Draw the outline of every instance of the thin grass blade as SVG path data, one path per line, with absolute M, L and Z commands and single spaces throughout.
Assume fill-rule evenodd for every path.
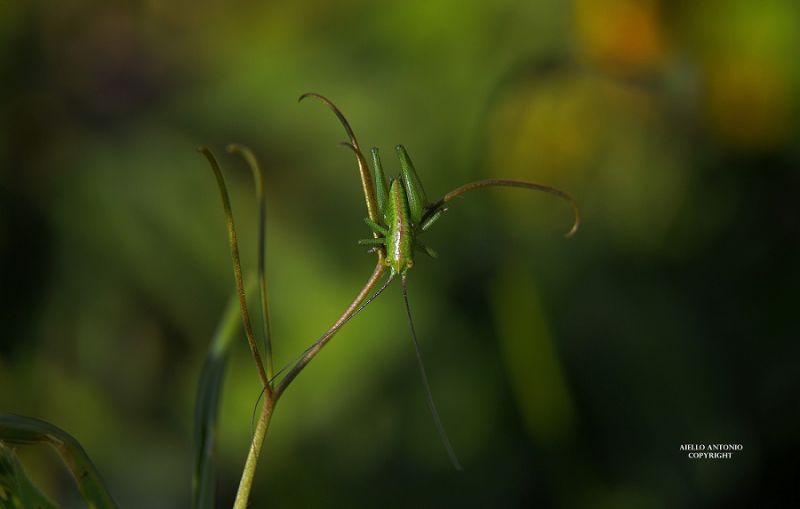
M 16 444 L 46 444 L 52 446 L 57 452 L 71 473 L 84 500 L 90 509 L 97 509 L 116 508 L 117 506 L 104 484 L 96 468 L 79 442 L 65 431 L 47 422 L 33 418 L 10 414 L 0 413 L 0 441 Z
M 25 509 L 29 508 L 56 509 L 58 506 L 36 487 L 28 477 L 13 450 L 0 443 L 0 508 L 7 509 Z
M 261 303 L 261 321 L 265 350 L 266 371 L 267 377 L 271 379 L 273 375 L 272 334 L 267 281 L 265 272 L 266 254 L 266 201 L 264 192 L 265 186 L 265 176 L 257 159 L 250 149 L 238 144 L 230 144 L 227 148 L 228 153 L 240 155 L 247 163 L 253 176 L 259 213 L 258 226 L 258 249 L 257 260 L 259 284 Z
M 213 509 L 215 505 L 216 482 L 214 461 L 217 426 L 222 387 L 231 350 L 241 329 L 241 323 L 238 295 L 234 294 L 229 301 L 209 347 L 197 388 L 195 415 L 194 449 L 195 459 L 193 482 L 193 500 L 192 507 L 196 509 Z M 255 285 L 255 278 L 247 278 L 246 291 L 251 292 Z
M 262 359 L 260 355 L 251 323 L 246 297 L 239 254 L 238 239 L 230 199 L 225 180 L 219 165 L 214 155 L 207 147 L 202 146 L 197 149 L 208 161 L 215 176 L 224 211 L 228 233 L 234 277 L 237 289 L 242 320 L 250 350 L 257 367 L 262 386 L 266 387 L 269 383 L 269 378 L 266 373 Z

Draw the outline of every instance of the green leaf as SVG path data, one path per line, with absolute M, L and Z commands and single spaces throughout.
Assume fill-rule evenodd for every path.
M 56 505 L 33 484 L 27 476 L 13 450 L 0 443 L 0 509 L 26 509 L 30 508 L 45 509 L 57 509 Z
M 96 509 L 117 508 L 116 504 L 107 490 L 97 470 L 80 444 L 76 439 L 61 429 L 44 421 L 28 417 L 0 413 L 0 441 L 19 444 L 38 444 L 43 443 L 52 446 L 58 453 L 71 473 L 84 500 L 90 509 Z
M 492 288 L 492 308 L 496 323 L 498 342 L 505 361 L 507 375 L 517 400 L 517 404 L 527 431 L 540 445 L 551 446 L 568 442 L 572 439 L 576 424 L 574 403 L 566 381 L 562 364 L 558 354 L 557 339 L 551 328 L 549 318 L 528 263 L 521 258 L 511 258 L 506 261 Z
M 238 296 L 235 292 L 227 305 L 209 348 L 198 384 L 195 413 L 195 464 L 193 480 L 193 507 L 197 509 L 213 509 L 215 500 L 215 473 L 214 462 L 215 442 L 222 386 L 232 345 L 241 327 L 241 317 Z M 255 278 L 249 278 L 245 286 L 248 293 L 255 287 Z

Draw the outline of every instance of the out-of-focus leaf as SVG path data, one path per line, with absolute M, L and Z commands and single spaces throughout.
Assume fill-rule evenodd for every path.
M 0 413 L 0 441 L 19 444 L 35 444 L 44 443 L 53 447 L 58 453 L 70 471 L 76 481 L 80 493 L 90 509 L 117 508 L 116 504 L 107 490 L 96 468 L 78 441 L 73 437 L 61 429 L 47 422 L 33 418 L 8 414 Z
M 241 325 L 241 316 L 237 295 L 233 294 L 227 305 L 209 348 L 198 384 L 195 411 L 195 466 L 193 480 L 193 507 L 205 509 L 214 507 L 215 492 L 214 457 L 214 450 L 221 390 L 232 345 Z M 250 278 L 246 283 L 246 292 L 250 293 L 255 287 L 256 278 Z
M 33 484 L 27 476 L 13 450 L 0 443 L 0 509 L 25 509 L 29 508 L 46 509 L 57 509 L 56 505 Z
M 506 361 L 507 372 L 518 402 L 520 413 L 531 436 L 543 445 L 560 444 L 569 439 L 575 425 L 574 405 L 567 386 L 548 318 L 538 295 L 533 277 L 524 264 L 517 261 L 509 261 L 500 275 L 492 291 L 492 306 L 497 325 L 498 339 Z

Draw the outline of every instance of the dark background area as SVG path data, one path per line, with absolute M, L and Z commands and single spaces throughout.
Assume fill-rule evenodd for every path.
M 374 258 L 355 242 L 369 235 L 357 172 L 341 128 L 323 105 L 295 100 L 309 90 L 328 96 L 345 111 L 363 147 L 380 146 L 388 173 L 399 169 L 392 147 L 405 144 L 430 195 L 435 198 L 467 181 L 493 177 L 523 178 L 563 188 L 580 202 L 585 224 L 573 239 L 564 240 L 570 209 L 553 197 L 514 190 L 491 190 L 464 196 L 424 237 L 440 259 L 421 258 L 409 275 L 410 297 L 436 400 L 465 472 L 454 472 L 434 431 L 417 372 L 399 289 L 392 288 L 341 332 L 292 386 L 274 417 L 254 491 L 252 507 L 782 507 L 794 499 L 800 433 L 797 304 L 800 216 L 796 196 L 800 183 L 800 30 L 800 6 L 794 0 L 674 2 L 652 0 L 439 2 L 71 1 L 10 0 L 0 10 L 0 411 L 39 417 L 66 429 L 82 442 L 122 507 L 174 508 L 190 504 L 194 391 L 210 338 L 233 286 L 223 216 L 212 174 L 194 147 L 205 143 L 215 149 L 228 176 L 247 272 L 255 267 L 256 208 L 251 178 L 242 161 L 223 154 L 232 140 L 251 146 L 266 168 L 268 210 L 267 271 L 270 280 L 277 366 L 283 365 L 320 335 L 345 308 L 371 272 Z M 218 452 L 220 505 L 230 506 L 245 458 L 259 382 L 242 337 L 224 389 Z M 77 491 L 57 457 L 41 446 L 17 449 L 30 475 L 64 507 L 80 507 Z M 678 448 L 685 443 L 742 444 L 731 460 L 691 460 Z

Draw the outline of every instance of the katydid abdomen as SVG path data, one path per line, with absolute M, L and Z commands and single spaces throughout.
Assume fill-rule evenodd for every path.
M 410 219 L 407 197 L 404 189 L 399 179 L 394 179 L 390 187 L 389 198 L 389 212 L 387 216 L 389 220 L 388 235 L 386 239 L 386 264 L 392 269 L 392 275 L 404 274 L 407 269 L 413 267 L 413 243 L 412 230 L 413 226 Z

